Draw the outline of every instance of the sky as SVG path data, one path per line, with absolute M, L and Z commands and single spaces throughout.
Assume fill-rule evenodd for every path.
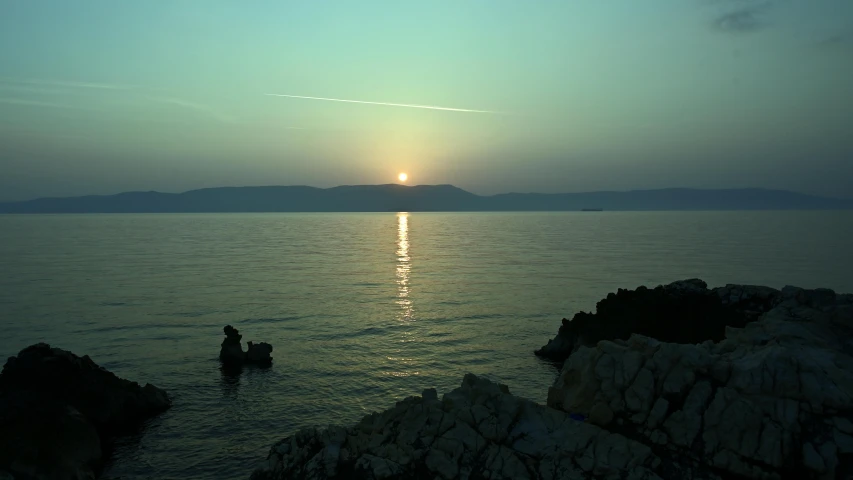
M 299 2 L 279 0 L 149 0 L 0 0 L 0 200 L 150 190 L 174 192 L 213 186 L 382 184 L 396 182 L 399 172 L 409 173 L 408 184 L 453 184 L 479 194 L 510 192 L 567 192 L 678 187 L 709 188 L 761 187 L 853 198 L 853 0 L 504 0 Z

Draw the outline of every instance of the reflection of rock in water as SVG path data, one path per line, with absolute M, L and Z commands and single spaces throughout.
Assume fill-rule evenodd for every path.
M 271 353 L 273 348 L 270 344 L 263 342 L 256 344 L 252 342 L 248 342 L 248 352 L 243 352 L 241 341 L 242 337 L 237 330 L 230 325 L 224 326 L 224 332 L 226 336 L 221 345 L 220 355 L 220 359 L 225 365 L 232 366 L 237 366 L 249 363 L 259 365 L 270 365 L 272 361 Z
M 238 394 L 240 386 L 240 379 L 243 369 L 242 365 L 239 364 L 235 365 L 223 364 L 220 368 L 220 386 L 223 396 L 228 397 L 236 398 Z

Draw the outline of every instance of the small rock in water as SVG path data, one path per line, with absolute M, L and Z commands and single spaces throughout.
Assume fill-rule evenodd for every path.
M 248 347 L 246 358 L 249 363 L 264 364 L 272 363 L 271 351 L 272 353 L 273 348 L 270 344 L 263 342 L 255 344 L 251 341 L 247 343 Z
M 269 365 L 272 361 L 271 353 L 273 348 L 270 344 L 263 342 L 258 343 L 248 342 L 248 351 L 243 351 L 241 341 L 242 337 L 237 330 L 230 325 L 224 326 L 224 332 L 226 336 L 221 345 L 220 356 L 220 360 L 227 365 L 241 365 L 245 363 L 264 365 Z

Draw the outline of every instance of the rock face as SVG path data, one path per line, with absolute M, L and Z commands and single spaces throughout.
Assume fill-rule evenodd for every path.
M 229 325 L 224 327 L 224 332 L 226 336 L 221 345 L 220 355 L 220 359 L 224 364 L 238 366 L 247 363 L 262 365 L 269 365 L 272 361 L 271 353 L 273 348 L 270 344 L 262 342 L 255 344 L 252 342 L 248 342 L 248 352 L 243 352 L 241 341 L 242 337 L 239 333 L 238 330 Z
M 272 446 L 265 466 L 253 473 L 253 480 L 313 479 L 632 479 L 853 479 L 853 297 L 824 290 L 730 286 L 708 291 L 703 283 L 692 281 L 661 287 L 667 296 L 685 295 L 728 315 L 735 308 L 747 321 L 740 327 L 724 327 L 719 343 L 708 341 L 696 344 L 669 343 L 634 334 L 623 340 L 602 340 L 589 347 L 585 338 L 578 342 L 549 393 L 547 407 L 511 395 L 507 387 L 467 374 L 461 387 L 439 398 L 434 389 L 398 403 L 394 408 L 367 416 L 355 426 L 301 430 Z M 640 307 L 641 316 L 652 312 Z
M 561 374 L 549 391 L 548 406 L 564 411 L 590 414 L 603 410 L 611 412 L 622 434 L 657 449 L 687 458 L 725 474 L 753 478 L 853 478 L 853 296 L 841 296 L 827 290 L 786 289 L 778 294 L 777 304 L 758 321 L 749 323 L 743 328 L 728 328 L 723 342 L 692 345 L 665 343 L 638 334 L 625 341 L 603 341 L 594 347 L 581 347 L 565 362 Z
M 403 479 L 502 478 L 523 479 L 590 478 L 594 475 L 603 477 L 626 474 L 633 479 L 657 479 L 652 470 L 662 467 L 661 460 L 645 445 L 570 418 L 568 414 L 511 395 L 507 387 L 470 375 L 465 376 L 461 386 L 439 399 L 435 390 L 426 390 L 421 397 L 410 397 L 387 411 L 367 416 L 356 426 L 349 428 L 336 427 L 302 430 L 272 446 L 266 465 L 251 476 L 252 480 L 293 479 Z
M 705 282 L 698 279 L 689 279 L 650 289 L 641 286 L 634 290 L 619 289 L 616 293 L 611 293 L 596 304 L 596 313 L 578 312 L 571 320 L 563 319 L 557 336 L 534 353 L 539 356 L 554 361 L 562 362 L 581 346 L 593 346 L 601 340 L 624 340 L 633 334 L 641 334 L 667 342 L 686 343 L 700 343 L 708 340 L 719 341 L 724 338 L 726 326 L 740 327 L 756 319 L 774 305 L 781 293 L 777 290 L 765 287 L 728 285 L 719 289 L 708 290 Z
M 134 427 L 146 418 L 169 408 L 170 401 L 166 392 L 149 384 L 143 386 L 120 378 L 96 364 L 87 356 L 79 357 L 69 352 L 42 343 L 25 348 L 16 356 L 8 359 L 0 375 L 0 476 L 5 471 L 20 479 L 92 479 L 102 463 L 104 446 L 112 436 Z

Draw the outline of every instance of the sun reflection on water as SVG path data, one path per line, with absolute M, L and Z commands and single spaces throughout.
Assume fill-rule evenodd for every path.
M 409 253 L 408 213 L 399 213 L 397 217 L 398 219 L 398 225 L 396 279 L 398 290 L 396 303 L 400 306 L 399 320 L 408 321 L 413 320 L 413 306 L 410 296 L 410 279 L 411 259 Z

